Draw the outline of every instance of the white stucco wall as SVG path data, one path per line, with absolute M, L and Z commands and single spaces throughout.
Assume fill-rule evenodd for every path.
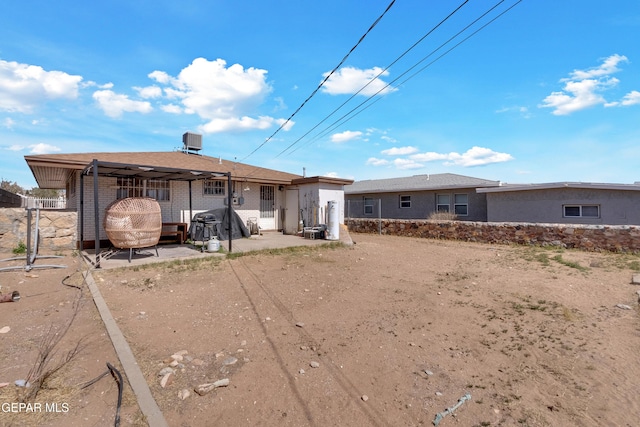
M 339 210 L 339 223 L 344 224 L 344 195 L 343 186 L 325 183 L 311 183 L 307 184 L 299 185 L 299 204 L 302 211 L 302 216 L 306 226 L 312 226 L 318 224 L 326 224 L 328 220 L 327 205 L 329 201 L 337 201 Z
M 189 182 L 170 181 L 170 201 L 159 201 L 162 213 L 162 222 L 185 222 L 189 224 L 193 215 L 205 211 L 225 207 L 226 196 L 203 195 L 203 181 L 191 181 L 191 199 L 192 211 L 189 210 Z M 241 184 L 239 181 L 236 185 L 236 191 L 238 195 L 244 197 L 244 205 L 233 205 L 234 210 L 246 225 L 248 218 L 260 218 L 260 183 L 247 183 Z M 94 192 L 92 176 L 84 176 L 84 240 L 95 240 L 94 215 Z M 102 224 L 105 210 L 116 197 L 116 178 L 100 177 L 98 192 L 100 216 L 100 239 L 107 239 Z M 263 221 L 261 225 L 263 229 L 276 229 L 279 223 L 279 199 L 284 198 L 276 185 L 275 190 L 275 218 Z M 68 207 L 77 210 L 79 223 L 80 219 L 80 179 L 78 175 L 77 180 L 76 192 L 69 195 Z M 78 232 L 80 232 L 80 224 L 78 223 Z

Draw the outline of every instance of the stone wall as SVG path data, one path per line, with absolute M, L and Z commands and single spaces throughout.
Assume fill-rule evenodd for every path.
M 39 210 L 39 249 L 54 252 L 60 250 L 76 249 L 77 233 L 77 213 L 73 211 L 53 210 Z M 21 244 L 27 245 L 27 211 L 22 208 L 1 208 L 0 213 L 0 252 L 10 252 Z M 35 230 L 36 211 L 32 209 L 32 230 Z
M 382 234 L 413 237 L 456 240 L 500 244 L 515 244 L 545 246 L 555 246 L 592 251 L 603 251 L 640 253 L 640 226 L 575 225 L 563 224 L 499 223 L 452 221 L 406 220 L 381 220 L 361 219 L 346 219 L 346 223 L 350 232 L 369 233 L 378 233 L 380 229 Z

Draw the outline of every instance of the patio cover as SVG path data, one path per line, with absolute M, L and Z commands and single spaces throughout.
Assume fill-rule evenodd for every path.
M 98 195 L 98 176 L 113 177 L 127 177 L 132 178 L 183 181 L 189 182 L 189 202 L 190 218 L 192 215 L 191 181 L 227 176 L 228 184 L 227 188 L 231 188 L 231 173 L 199 170 L 195 170 L 146 165 L 104 162 L 95 159 L 81 172 L 80 199 L 80 249 L 81 251 L 84 238 L 84 177 L 90 175 L 94 177 L 94 212 L 96 268 L 100 268 L 100 257 L 101 253 L 100 242 L 100 215 Z M 231 192 L 227 190 L 227 209 L 232 210 Z M 233 215 L 229 215 L 225 218 L 228 222 L 229 229 L 231 229 L 231 219 Z M 228 251 L 232 251 L 232 239 L 230 237 Z

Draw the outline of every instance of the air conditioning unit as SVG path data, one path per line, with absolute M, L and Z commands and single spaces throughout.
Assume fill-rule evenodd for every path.
M 183 138 L 184 150 L 191 151 L 198 151 L 202 149 L 202 135 L 189 132 L 183 134 Z

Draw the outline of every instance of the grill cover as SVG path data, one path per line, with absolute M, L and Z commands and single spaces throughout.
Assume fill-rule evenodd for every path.
M 215 229 L 218 240 L 228 240 L 230 233 L 232 239 L 240 239 L 244 237 L 250 237 L 250 232 L 234 210 L 231 220 L 231 234 L 229 230 L 227 215 L 228 208 L 219 208 L 196 214 L 193 216 L 189 230 L 190 239 L 194 241 L 202 241 L 204 228 L 203 224 L 212 224 Z

